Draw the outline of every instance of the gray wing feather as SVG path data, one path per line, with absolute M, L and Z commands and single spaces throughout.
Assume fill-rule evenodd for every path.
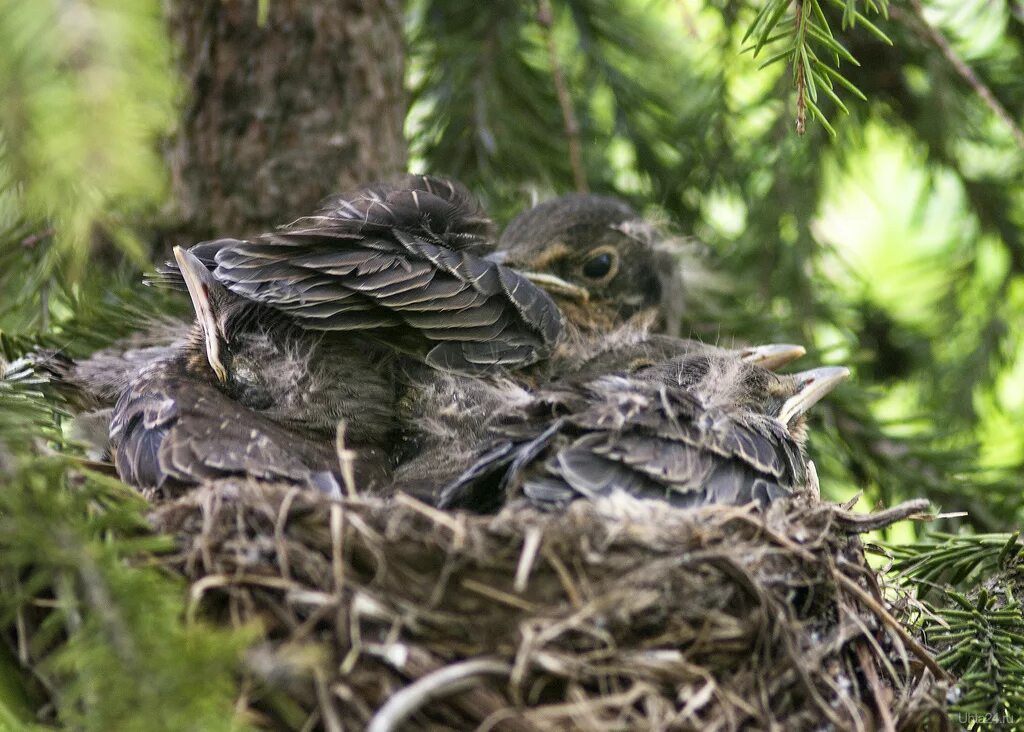
M 517 461 L 520 477 L 494 480 L 495 471 L 507 470 L 513 460 L 505 450 L 500 461 L 490 461 L 487 486 L 475 485 L 473 472 L 463 475 L 459 490 L 448 493 L 448 505 L 481 509 L 500 500 L 486 491 L 499 492 L 505 499 L 517 489 L 538 507 L 550 509 L 563 506 L 573 497 L 597 498 L 619 490 L 641 497 L 662 499 L 679 506 L 697 506 L 712 503 L 739 504 L 755 501 L 763 505 L 791 492 L 803 482 L 805 468 L 799 447 L 780 424 L 764 415 L 741 408 L 705 408 L 699 396 L 679 386 L 630 378 L 604 378 L 556 392 L 538 394 L 526 417 L 509 414 L 511 426 L 499 429 L 507 438 L 515 434 L 513 454 L 532 446 L 530 455 Z M 547 435 L 540 450 L 530 436 Z M 558 410 L 569 410 L 565 416 L 551 416 Z
M 396 185 L 380 185 L 329 200 L 317 214 L 299 220 L 284 229 L 247 241 L 224 239 L 195 246 L 218 280 L 235 293 L 288 313 L 312 330 L 400 329 L 394 337 L 379 332 L 376 337 L 409 343 L 409 334 L 419 338 L 432 363 L 448 368 L 478 371 L 492 367 L 526 365 L 548 355 L 563 330 L 560 312 L 547 293 L 510 269 L 482 257 L 493 244 L 493 226 L 469 193 L 456 182 L 428 176 L 411 176 Z M 493 351 L 474 345 L 487 339 L 506 343 Z M 173 277 L 173 264 L 163 270 L 165 277 Z
M 165 364 L 156 364 L 123 392 L 113 411 L 110 433 L 111 444 L 117 471 L 124 481 L 141 488 L 162 488 L 168 485 L 189 485 L 213 478 L 242 475 L 311 485 L 313 474 L 336 467 L 331 439 L 296 433 L 276 424 L 230 399 L 210 384 L 164 372 Z

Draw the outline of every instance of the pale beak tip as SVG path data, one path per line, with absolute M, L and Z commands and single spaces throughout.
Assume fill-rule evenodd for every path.
M 800 384 L 800 391 L 810 391 L 824 395 L 834 390 L 837 386 L 850 377 L 851 373 L 850 369 L 844 366 L 826 366 L 795 374 Z
M 802 346 L 794 344 L 769 344 L 760 346 L 752 346 L 741 351 L 741 358 L 748 363 L 760 366 L 769 370 L 773 370 L 781 367 L 806 355 L 806 349 Z
M 834 381 L 837 385 L 850 377 L 851 373 L 850 368 L 843 366 L 834 366 L 832 367 L 823 367 L 816 370 L 819 374 L 818 378 L 829 381 L 830 383 Z
M 805 413 L 851 375 L 850 369 L 843 366 L 830 366 L 817 368 L 795 374 L 791 377 L 796 380 L 797 392 L 783 404 L 778 417 L 783 423 L 787 424 L 797 416 Z

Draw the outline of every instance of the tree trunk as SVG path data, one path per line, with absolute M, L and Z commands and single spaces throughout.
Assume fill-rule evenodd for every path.
M 169 152 L 175 206 L 170 243 L 189 243 L 213 236 L 242 236 L 264 231 L 311 212 L 324 195 L 397 174 L 405 170 L 406 150 L 403 131 L 406 103 L 403 87 L 404 57 L 401 0 L 268 0 L 268 17 L 261 27 L 257 0 L 169 0 L 167 13 L 172 36 L 178 46 L 187 94 L 179 130 Z

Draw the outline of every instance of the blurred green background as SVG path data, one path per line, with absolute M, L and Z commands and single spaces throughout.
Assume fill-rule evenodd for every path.
M 936 529 L 965 534 L 1014 531 L 1024 513 L 1024 132 L 1024 5 L 1018 0 L 874 0 L 554 0 L 548 2 L 415 0 L 386 4 L 400 26 L 403 49 L 392 49 L 386 62 L 404 70 L 409 168 L 460 177 L 502 223 L 541 197 L 583 188 L 623 196 L 680 238 L 680 256 L 688 276 L 681 333 L 713 341 L 799 341 L 811 351 L 805 361 L 849 364 L 855 377 L 817 410 L 811 448 L 826 497 L 844 501 L 862 492 L 861 510 L 923 495 L 943 511 L 967 513 L 927 525 L 904 524 L 886 538 L 901 547 L 950 545 L 951 536 L 923 535 Z M 139 285 L 142 272 L 188 232 L 212 230 L 180 225 L 175 140 L 187 134 L 199 80 L 181 46 L 181 16 L 171 32 L 158 0 L 0 0 L 0 347 L 10 364 L 36 344 L 58 346 L 79 357 L 127 332 L 148 312 L 182 312 L 181 303 Z M 63 406 L 28 374 L 9 369 L 0 394 L 0 463 L 7 472 L 8 494 L 26 483 L 62 439 Z M 927 575 L 977 606 L 982 575 L 1012 570 L 1008 533 L 953 575 Z M 228 14 L 255 37 L 288 34 L 286 3 L 213 0 L 203 12 Z M 81 530 L 73 507 L 41 502 L 34 510 L 74 528 L 85 546 L 109 529 Z M 20 507 L 0 507 L 0 542 L 12 547 L 25 536 L 3 527 Z M 930 549 L 904 549 L 904 570 Z M 795 133 L 801 108 L 806 110 L 806 134 Z M 303 210 L 276 217 L 283 224 Z

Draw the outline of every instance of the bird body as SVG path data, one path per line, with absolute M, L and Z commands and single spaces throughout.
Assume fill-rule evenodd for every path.
M 156 490 L 166 483 L 189 485 L 214 477 L 242 475 L 335 488 L 343 470 L 336 447 L 337 427 L 344 424 L 347 446 L 356 450 L 355 475 L 365 487 L 381 481 L 391 465 L 380 446 L 393 439 L 397 392 L 389 352 L 352 337 L 329 338 L 299 326 L 288 316 L 241 298 L 219 285 L 201 262 L 181 249 L 175 251 L 198 316 L 189 337 L 180 348 L 144 367 L 121 394 L 113 410 L 109 434 L 118 472 L 127 483 Z
M 170 355 L 185 344 L 192 329 L 192 324 L 172 319 L 157 319 L 148 323 L 139 331 L 91 354 L 87 359 L 75 360 L 61 351 L 53 349 L 37 349 L 27 356 L 34 370 L 53 385 L 75 412 L 79 413 L 112 407 L 120 394 L 143 367 Z
M 440 505 L 489 511 L 519 496 L 542 508 L 556 508 L 578 498 L 596 498 L 620 491 L 644 498 L 657 498 L 679 506 L 755 503 L 763 504 L 801 490 L 806 482 L 805 430 L 803 422 L 805 411 L 848 373 L 845 369 L 821 369 L 788 376 L 777 374 L 716 349 L 704 349 L 641 369 L 631 375 L 608 375 L 540 390 L 524 408 L 509 410 L 495 420 L 490 439 L 478 447 L 476 460 L 441 493 Z
M 716 352 L 735 360 L 773 370 L 805 354 L 804 348 L 789 344 L 773 344 L 724 350 L 696 341 L 651 332 L 652 317 L 634 317 L 609 329 L 579 328 L 567 321 L 566 334 L 548 359 L 505 375 L 490 374 L 484 377 L 455 373 L 441 374 L 432 369 L 419 369 L 401 380 L 405 386 L 400 421 L 403 426 L 404 447 L 397 460 L 392 486 L 393 490 L 411 494 L 428 503 L 439 503 L 442 492 L 479 458 L 480 446 L 493 444 L 495 427 L 508 417 L 534 409 L 538 393 L 556 393 L 562 387 L 581 384 L 605 376 L 628 377 L 643 369 L 697 352 Z
M 338 470 L 333 437 L 308 432 L 300 433 L 278 425 L 229 398 L 208 379 L 198 378 L 191 370 L 184 355 L 149 364 L 123 393 L 114 409 L 110 430 L 117 470 L 122 480 L 143 489 L 164 494 L 211 479 L 241 475 L 313 485 L 324 482 Z
M 180 252 L 164 276 L 187 286 L 195 308 L 198 322 L 187 348 L 186 370 L 173 357 L 133 384 L 115 410 L 111 433 L 118 456 L 132 452 L 126 431 L 145 430 L 150 421 L 132 421 L 133 410 L 146 409 L 150 395 L 164 401 L 172 381 L 203 383 L 207 408 L 226 398 L 271 424 L 322 437 L 343 420 L 354 447 L 375 455 L 390 451 L 395 462 L 436 468 L 414 472 L 422 484 L 465 467 L 458 451 L 445 444 L 446 436 L 458 435 L 475 445 L 481 417 L 524 397 L 524 385 L 544 378 L 539 364 L 563 340 L 563 318 L 546 292 L 515 271 L 480 256 L 493 246 L 486 217 L 461 186 L 424 175 L 395 186 L 375 186 L 328 201 L 319 213 L 251 241 L 220 239 Z M 181 409 L 177 431 L 158 433 L 171 440 L 203 432 L 182 425 L 199 417 Z M 197 477 L 208 470 L 197 452 L 183 451 L 172 472 L 182 480 L 184 459 L 195 455 Z M 129 478 L 154 480 L 154 471 L 138 471 L 122 459 L 119 463 Z M 243 454 L 239 433 L 216 437 L 235 454 Z M 175 399 L 188 400 L 187 389 L 176 389 Z
M 496 414 L 525 407 L 531 400 L 532 387 L 521 379 L 492 374 L 485 377 L 454 371 L 437 371 L 421 364 L 409 363 L 404 368 L 401 378 L 404 388 L 399 404 L 399 421 L 403 427 L 395 461 L 392 490 L 410 494 L 428 503 L 436 503 L 441 487 L 460 474 L 476 457 L 475 450 L 490 438 L 489 428 Z
M 494 442 L 496 422 L 506 431 L 520 409 L 536 418 L 567 394 L 576 394 L 557 409 L 573 411 L 575 422 L 526 422 L 516 427 L 564 440 L 563 425 L 587 431 L 586 415 L 598 409 L 602 393 L 652 400 L 649 383 L 636 375 L 706 347 L 699 343 L 650 333 L 658 297 L 650 231 L 625 203 L 596 196 L 569 197 L 536 207 L 512 223 L 502 239 L 506 261 L 547 270 L 518 272 L 487 256 L 493 246 L 489 221 L 461 185 L 421 175 L 397 185 L 381 185 L 329 200 L 318 214 L 252 240 L 222 239 L 175 251 L 175 263 L 162 277 L 187 288 L 197 316 L 187 338 L 136 358 L 126 353 L 117 368 L 121 382 L 109 433 L 119 473 L 129 482 L 149 488 L 196 483 L 212 477 L 243 474 L 322 487 L 336 486 L 343 470 L 335 442 L 340 424 L 362 488 L 383 485 L 396 465 L 392 486 L 432 500 L 478 458 L 480 446 Z M 787 346 L 783 351 L 731 352 L 734 359 L 781 364 L 803 352 Z M 683 391 L 677 408 L 692 421 L 711 413 Z M 629 443 L 624 465 L 651 446 Z M 528 456 L 511 441 L 508 454 L 524 465 Z M 600 465 L 616 464 L 610 449 Z M 594 384 L 594 392 L 579 392 L 579 384 Z M 690 446 L 714 453 L 710 443 Z M 533 434 L 531 450 L 543 450 Z M 690 482 L 708 478 L 697 471 Z

